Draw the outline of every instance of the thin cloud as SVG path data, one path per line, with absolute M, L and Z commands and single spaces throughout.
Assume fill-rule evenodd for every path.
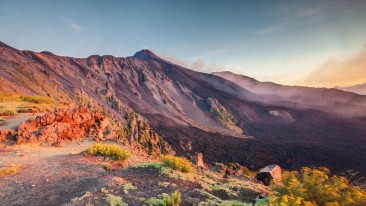
M 280 29 L 282 25 L 280 24 L 272 24 L 274 25 L 267 26 L 262 28 L 257 31 L 257 33 L 262 35 L 269 34 L 276 32 Z
M 73 21 L 67 18 L 64 18 L 64 19 L 69 26 L 74 30 L 77 32 L 79 32 L 83 30 L 82 27 Z
M 186 68 L 201 72 L 208 73 L 220 71 L 224 71 L 228 70 L 227 68 L 222 65 L 216 64 L 207 64 L 203 59 L 199 59 L 194 61 L 183 60 L 178 58 L 175 56 L 161 56 L 165 59 L 173 63 L 181 66 Z

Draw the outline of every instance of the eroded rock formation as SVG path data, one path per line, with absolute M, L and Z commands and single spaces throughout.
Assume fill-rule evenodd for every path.
M 104 116 L 102 111 L 98 109 L 93 110 L 84 105 L 83 105 L 73 109 L 69 108 L 55 108 L 54 111 L 30 119 L 19 126 L 16 140 L 18 144 L 21 143 L 29 143 L 44 142 L 51 144 L 61 140 L 74 140 L 84 136 L 87 134 L 92 134 L 98 137 L 103 137 L 103 132 L 109 123 L 108 119 Z

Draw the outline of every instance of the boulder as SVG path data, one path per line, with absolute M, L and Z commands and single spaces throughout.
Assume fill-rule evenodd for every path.
M 260 170 L 256 176 L 256 179 L 262 182 L 266 185 L 268 186 L 271 182 L 273 180 L 274 182 L 278 182 L 281 181 L 281 167 L 275 164 L 264 167 Z
M 228 165 L 225 173 L 226 175 L 230 175 L 239 176 L 243 174 L 242 168 L 240 164 L 236 163 L 232 163 Z
M 218 173 L 222 176 L 224 176 L 226 172 L 226 168 L 227 169 L 225 165 L 221 163 L 214 163 L 214 164 L 209 166 L 209 170 L 213 171 L 214 172 Z

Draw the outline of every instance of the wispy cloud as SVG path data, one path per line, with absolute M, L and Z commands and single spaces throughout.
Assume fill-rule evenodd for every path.
M 314 70 L 309 76 L 302 80 L 298 82 L 298 84 L 312 86 L 330 87 L 339 86 L 350 86 L 366 82 L 366 66 L 365 62 L 366 54 L 366 50 L 364 50 L 354 56 L 348 58 L 344 60 L 334 59 L 336 58 L 330 59 L 326 62 L 319 68 Z
M 184 60 L 180 59 L 175 56 L 161 56 L 165 59 L 173 63 L 181 66 L 186 68 L 201 72 L 209 73 L 217 71 L 224 71 L 228 70 L 225 66 L 217 64 L 208 64 L 202 59 L 198 59 L 194 61 Z
M 272 24 L 274 25 L 270 25 L 262 28 L 257 31 L 257 33 L 262 35 L 274 33 L 278 31 L 282 26 L 282 24 Z
M 74 30 L 77 32 L 79 32 L 83 30 L 81 26 L 76 23 L 68 18 L 63 18 L 66 23 Z

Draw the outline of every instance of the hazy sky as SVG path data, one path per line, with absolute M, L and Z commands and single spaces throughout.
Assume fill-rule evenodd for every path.
M 233 1 L 225 0 L 217 1 L 159 0 L 109 1 L 76 0 L 50 1 L 0 0 L 0 40 L 18 49 L 41 51 L 47 50 L 59 55 L 86 57 L 93 54 L 110 54 L 116 56 L 129 56 L 144 48 L 148 48 L 160 55 L 171 60 L 180 61 L 193 68 L 206 72 L 221 70 L 230 70 L 236 73 L 245 74 L 263 80 L 270 80 L 282 83 L 291 83 L 307 75 L 330 59 L 348 58 L 366 49 L 366 1 L 337 0 L 295 1 Z

